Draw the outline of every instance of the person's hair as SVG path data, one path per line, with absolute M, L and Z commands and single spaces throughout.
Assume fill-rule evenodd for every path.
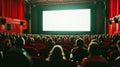
M 99 41 L 96 39 L 92 39 L 91 42 L 95 42 L 99 44 Z
M 118 40 L 116 44 L 117 47 L 119 52 L 120 52 L 120 40 Z
M 52 39 L 50 38 L 48 38 L 48 43 L 52 44 Z
M 120 40 L 118 40 L 117 43 L 117 47 L 119 47 L 120 49 Z
M 51 50 L 48 56 L 49 57 L 45 59 L 48 61 L 54 61 L 65 60 L 66 59 L 65 54 L 61 46 L 59 45 L 55 45 Z
M 100 55 L 100 45 L 99 47 L 98 43 L 94 42 L 91 42 L 88 47 L 88 52 L 91 54 L 89 55 L 97 56 L 95 55 Z
M 53 43 L 53 40 L 50 38 L 48 38 L 47 45 L 47 47 L 51 47 Z
M 23 47 L 25 44 L 25 39 L 22 37 L 18 37 L 16 40 L 16 47 L 19 48 L 23 48 Z
M 76 45 L 79 47 L 83 47 L 84 45 L 83 39 L 81 38 L 80 38 L 76 40 Z

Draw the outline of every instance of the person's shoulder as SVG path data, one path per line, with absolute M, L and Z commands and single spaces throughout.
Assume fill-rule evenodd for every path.
M 120 56 L 118 56 L 117 58 L 116 56 L 115 62 L 119 62 L 120 64 Z
M 68 66 L 71 67 L 77 67 L 77 63 L 74 62 L 70 60 L 63 60 L 64 65 L 66 65 L 68 67 Z
M 85 62 L 86 62 L 90 59 L 88 57 L 84 57 L 86 58 L 83 58 L 82 63 Z

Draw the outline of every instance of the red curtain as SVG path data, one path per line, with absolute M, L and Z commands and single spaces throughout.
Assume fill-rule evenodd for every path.
M 2 16 L 2 7 L 1 9 L 2 6 L 1 2 L 2 4 L 2 0 L 0 0 L 0 16 Z
M 109 18 L 112 18 L 112 24 L 110 25 L 109 23 L 108 27 L 109 31 L 108 29 L 108 33 L 112 35 L 116 33 L 119 33 L 120 35 L 119 30 L 120 30 L 119 27 L 120 27 L 119 22 L 117 23 L 115 23 L 113 18 L 118 15 L 120 14 L 120 0 L 109 0 Z
M 24 0 L 0 0 L 0 16 L 2 16 L 2 17 L 12 18 L 13 19 L 25 20 L 25 13 L 26 13 L 26 5 Z M 15 26 L 15 29 L 10 30 L 13 31 L 13 32 L 22 33 L 24 29 L 27 29 L 27 22 L 24 22 L 23 26 L 21 27 L 20 23 L 19 25 Z M 1 28 L 3 28 L 2 26 L 0 26 Z M 6 29 L 3 30 L 5 31 Z M 14 27 L 11 27 L 14 28 Z M 6 26 L 4 25 L 4 26 Z M 22 32 L 21 31 L 22 30 Z M 14 26 L 14 25 L 13 25 Z M 4 27 L 5 28 L 5 27 Z
M 24 0 L 0 0 L 3 1 L 1 3 L 2 9 L 2 13 L 1 11 L 2 15 L 0 15 L 5 17 L 18 19 L 25 20 L 24 14 L 25 12 L 25 5 Z

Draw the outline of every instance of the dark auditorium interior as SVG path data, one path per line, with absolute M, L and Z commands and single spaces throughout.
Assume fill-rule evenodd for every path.
M 0 67 L 120 67 L 120 0 L 0 0 Z

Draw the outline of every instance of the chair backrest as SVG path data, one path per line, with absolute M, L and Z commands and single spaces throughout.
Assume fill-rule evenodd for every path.
M 84 67 L 107 67 L 107 64 L 97 61 L 93 61 L 86 63 Z
M 66 60 L 62 60 L 60 61 L 49 61 L 47 67 L 50 67 L 48 66 L 53 67 L 77 67 L 77 63 L 71 62 L 73 61 Z
M 107 67 L 107 64 L 102 62 L 96 61 L 91 61 L 87 63 L 86 63 L 84 67 Z
M 24 47 L 24 48 L 30 56 L 37 56 L 38 54 L 37 49 L 36 49 L 32 47 Z

